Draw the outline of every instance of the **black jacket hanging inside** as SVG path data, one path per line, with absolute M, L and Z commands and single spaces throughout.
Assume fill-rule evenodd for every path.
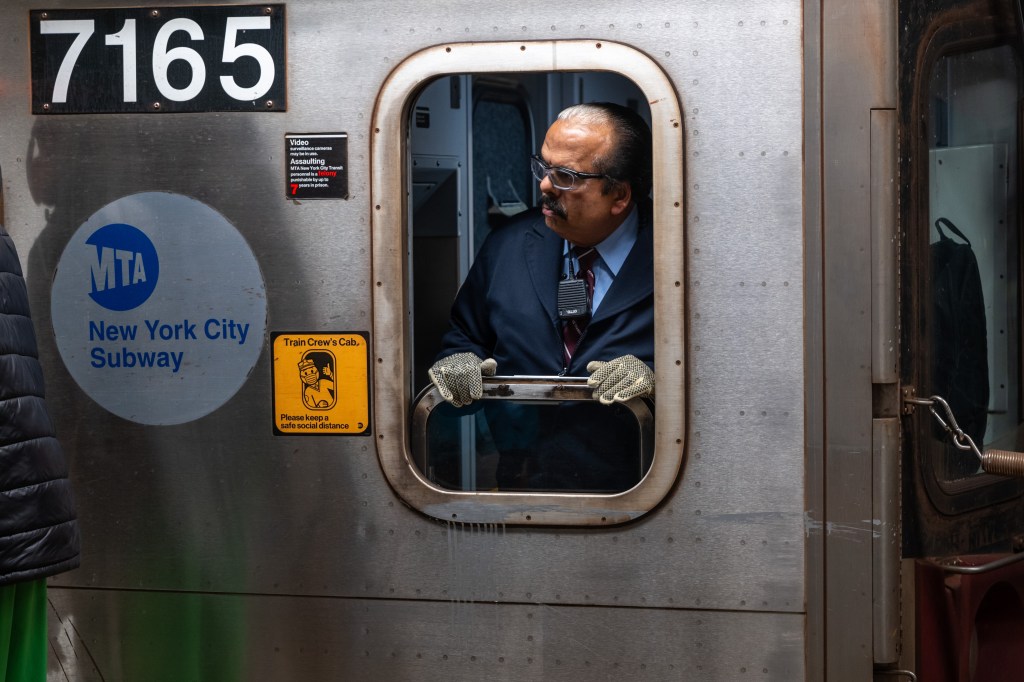
M 935 221 L 941 239 L 931 245 L 933 305 L 930 334 L 932 342 L 932 384 L 930 392 L 946 398 L 961 428 L 982 448 L 986 429 L 989 397 L 986 314 L 978 262 L 969 241 L 953 223 L 944 217 Z M 967 475 L 977 470 L 977 462 L 969 456 L 955 459 L 965 463 L 961 474 Z M 964 242 L 959 243 L 944 232 L 943 225 Z

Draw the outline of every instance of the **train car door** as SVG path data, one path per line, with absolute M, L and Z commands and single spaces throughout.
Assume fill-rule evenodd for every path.
M 917 673 L 922 680 L 996 680 L 1003 670 L 1021 667 L 1024 614 L 1024 562 L 1017 562 L 1024 538 L 1024 480 L 1012 475 L 1024 456 L 1006 455 L 1010 463 L 983 463 L 980 453 L 1024 452 L 1024 412 L 1022 408 L 1022 340 L 1021 139 L 1022 45 L 1017 27 L 1018 2 L 941 1 L 899 3 L 900 223 L 902 227 L 900 269 L 903 508 L 903 557 L 916 557 Z

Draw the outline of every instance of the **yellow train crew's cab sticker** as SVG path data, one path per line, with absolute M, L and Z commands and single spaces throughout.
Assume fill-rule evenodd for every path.
M 276 435 L 360 435 L 369 433 L 368 336 L 364 333 L 289 333 L 273 333 L 273 369 L 274 429 Z

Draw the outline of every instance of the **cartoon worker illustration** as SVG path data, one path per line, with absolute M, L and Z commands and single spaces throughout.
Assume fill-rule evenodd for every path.
M 329 352 L 319 351 L 305 354 L 298 364 L 299 375 L 303 385 L 303 401 L 306 407 L 312 409 L 327 409 L 333 406 L 336 401 L 335 383 L 333 374 L 334 358 Z

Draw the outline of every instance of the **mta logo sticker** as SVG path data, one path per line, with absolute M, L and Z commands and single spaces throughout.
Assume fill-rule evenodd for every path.
M 159 274 L 159 262 L 156 250 L 150 239 L 139 229 L 130 225 L 117 223 L 104 226 L 94 232 L 85 242 L 92 247 L 89 263 L 91 278 L 90 297 L 102 307 L 112 311 L 126 311 L 134 309 L 146 302 L 155 290 Z
M 54 273 L 50 305 L 54 336 L 60 355 L 73 379 L 99 406 L 124 419 L 147 425 L 181 424 L 205 416 L 228 401 L 247 380 L 263 349 L 267 321 L 266 289 L 258 263 L 241 233 L 217 211 L 193 198 L 166 192 L 146 192 L 120 197 L 95 213 L 70 236 Z

